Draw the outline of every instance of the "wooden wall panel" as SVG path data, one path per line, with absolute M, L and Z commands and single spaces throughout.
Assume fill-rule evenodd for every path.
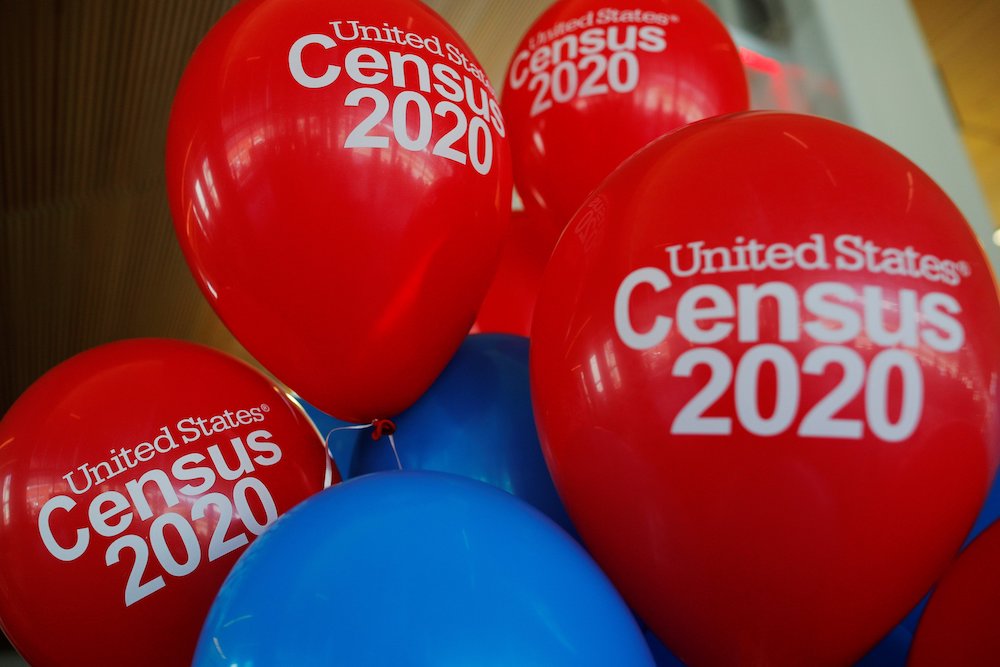
M 61 360 L 97 344 L 128 337 L 162 336 L 196 340 L 245 356 L 205 302 L 188 271 L 170 225 L 163 173 L 164 142 L 171 100 L 183 68 L 202 35 L 231 4 L 230 0 L 190 0 L 166 2 L 123 0 L 4 2 L 0 20 L 2 115 L 0 130 L 0 204 L 3 218 L 0 227 L 0 412 L 36 378 Z
M 166 199 L 163 166 L 165 136 L 172 97 L 185 65 L 201 37 L 233 3 L 229 0 L 12 0 L 0 3 L 0 253 L 0 414 L 36 378 L 59 362 L 94 345 L 128 337 L 161 336 L 195 340 L 250 359 L 209 308 L 189 273 L 172 230 Z M 499 87 L 509 57 L 524 28 L 548 5 L 547 0 L 441 0 L 429 3 L 450 20 L 476 50 Z

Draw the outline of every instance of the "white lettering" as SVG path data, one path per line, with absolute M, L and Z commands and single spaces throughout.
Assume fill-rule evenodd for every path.
M 644 350 L 654 347 L 663 341 L 669 332 L 672 322 L 671 318 L 660 315 L 656 316 L 652 328 L 645 333 L 640 333 L 634 328 L 630 312 L 632 292 L 640 285 L 648 284 L 657 292 L 661 292 L 669 288 L 671 283 L 667 274 L 657 268 L 645 267 L 636 270 L 629 274 L 621 284 L 616 295 L 614 307 L 614 319 L 617 332 L 623 343 L 634 350 Z
M 341 71 L 340 67 L 330 64 L 322 75 L 314 77 L 305 72 L 302 61 L 302 52 L 306 46 L 314 44 L 321 46 L 328 50 L 337 46 L 336 42 L 331 37 L 321 34 L 308 34 L 295 41 L 289 51 L 288 62 L 290 71 L 295 81 L 304 87 L 314 89 L 329 86 L 337 79 Z

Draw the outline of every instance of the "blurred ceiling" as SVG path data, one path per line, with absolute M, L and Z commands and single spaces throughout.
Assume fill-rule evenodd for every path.
M 988 200 L 995 223 L 1000 222 L 1000 51 L 995 47 L 1000 33 L 1000 0 L 911 0 L 941 74 L 944 86 L 950 95 L 969 155 L 978 173 L 983 191 Z
M 59 362 L 89 347 L 120 338 L 158 336 L 195 340 L 249 358 L 210 310 L 193 282 L 175 239 L 166 202 L 163 168 L 164 141 L 172 96 L 185 64 L 200 38 L 233 2 L 229 0 L 33 0 L 0 2 L 0 212 L 0 414 L 37 377 Z M 992 45 L 1000 23 L 1000 3 L 995 0 L 915 0 L 957 108 L 971 154 L 976 161 L 995 211 L 1000 211 L 1000 115 L 1000 68 Z M 500 80 L 517 40 L 550 0 L 439 0 L 430 2 L 465 36 L 495 82 Z M 755 17 L 775 3 L 756 1 Z

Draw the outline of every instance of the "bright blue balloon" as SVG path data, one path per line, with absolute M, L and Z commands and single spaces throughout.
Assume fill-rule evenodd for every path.
M 331 454 L 343 479 L 347 479 L 351 468 L 355 450 L 362 438 L 368 435 L 369 431 L 348 428 L 356 425 L 338 419 L 329 415 L 308 403 L 300 397 L 295 397 L 314 424 L 323 438 L 327 439 L 328 447 Z
M 249 547 L 226 580 L 206 620 L 195 655 L 194 667 L 264 667 L 298 665 L 404 666 L 655 666 L 645 641 L 631 613 L 603 573 L 580 546 L 546 517 L 521 501 L 490 486 L 453 475 L 425 472 L 390 472 L 355 478 L 317 494 L 287 513 Z
M 403 469 L 450 472 L 492 484 L 529 502 L 572 533 L 572 525 L 554 487 L 541 450 L 532 410 L 529 382 L 527 338 L 504 334 L 479 334 L 468 337 L 431 388 L 408 410 L 392 419 L 397 428 L 394 438 Z M 355 453 L 350 477 L 370 472 L 398 469 L 398 465 L 387 438 L 362 441 Z

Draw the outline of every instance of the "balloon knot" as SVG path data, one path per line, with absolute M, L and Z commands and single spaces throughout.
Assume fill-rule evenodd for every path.
M 388 419 L 373 419 L 372 424 L 373 429 L 371 436 L 373 440 L 377 441 L 384 435 L 388 436 L 394 434 L 396 430 L 396 426 L 394 422 Z

